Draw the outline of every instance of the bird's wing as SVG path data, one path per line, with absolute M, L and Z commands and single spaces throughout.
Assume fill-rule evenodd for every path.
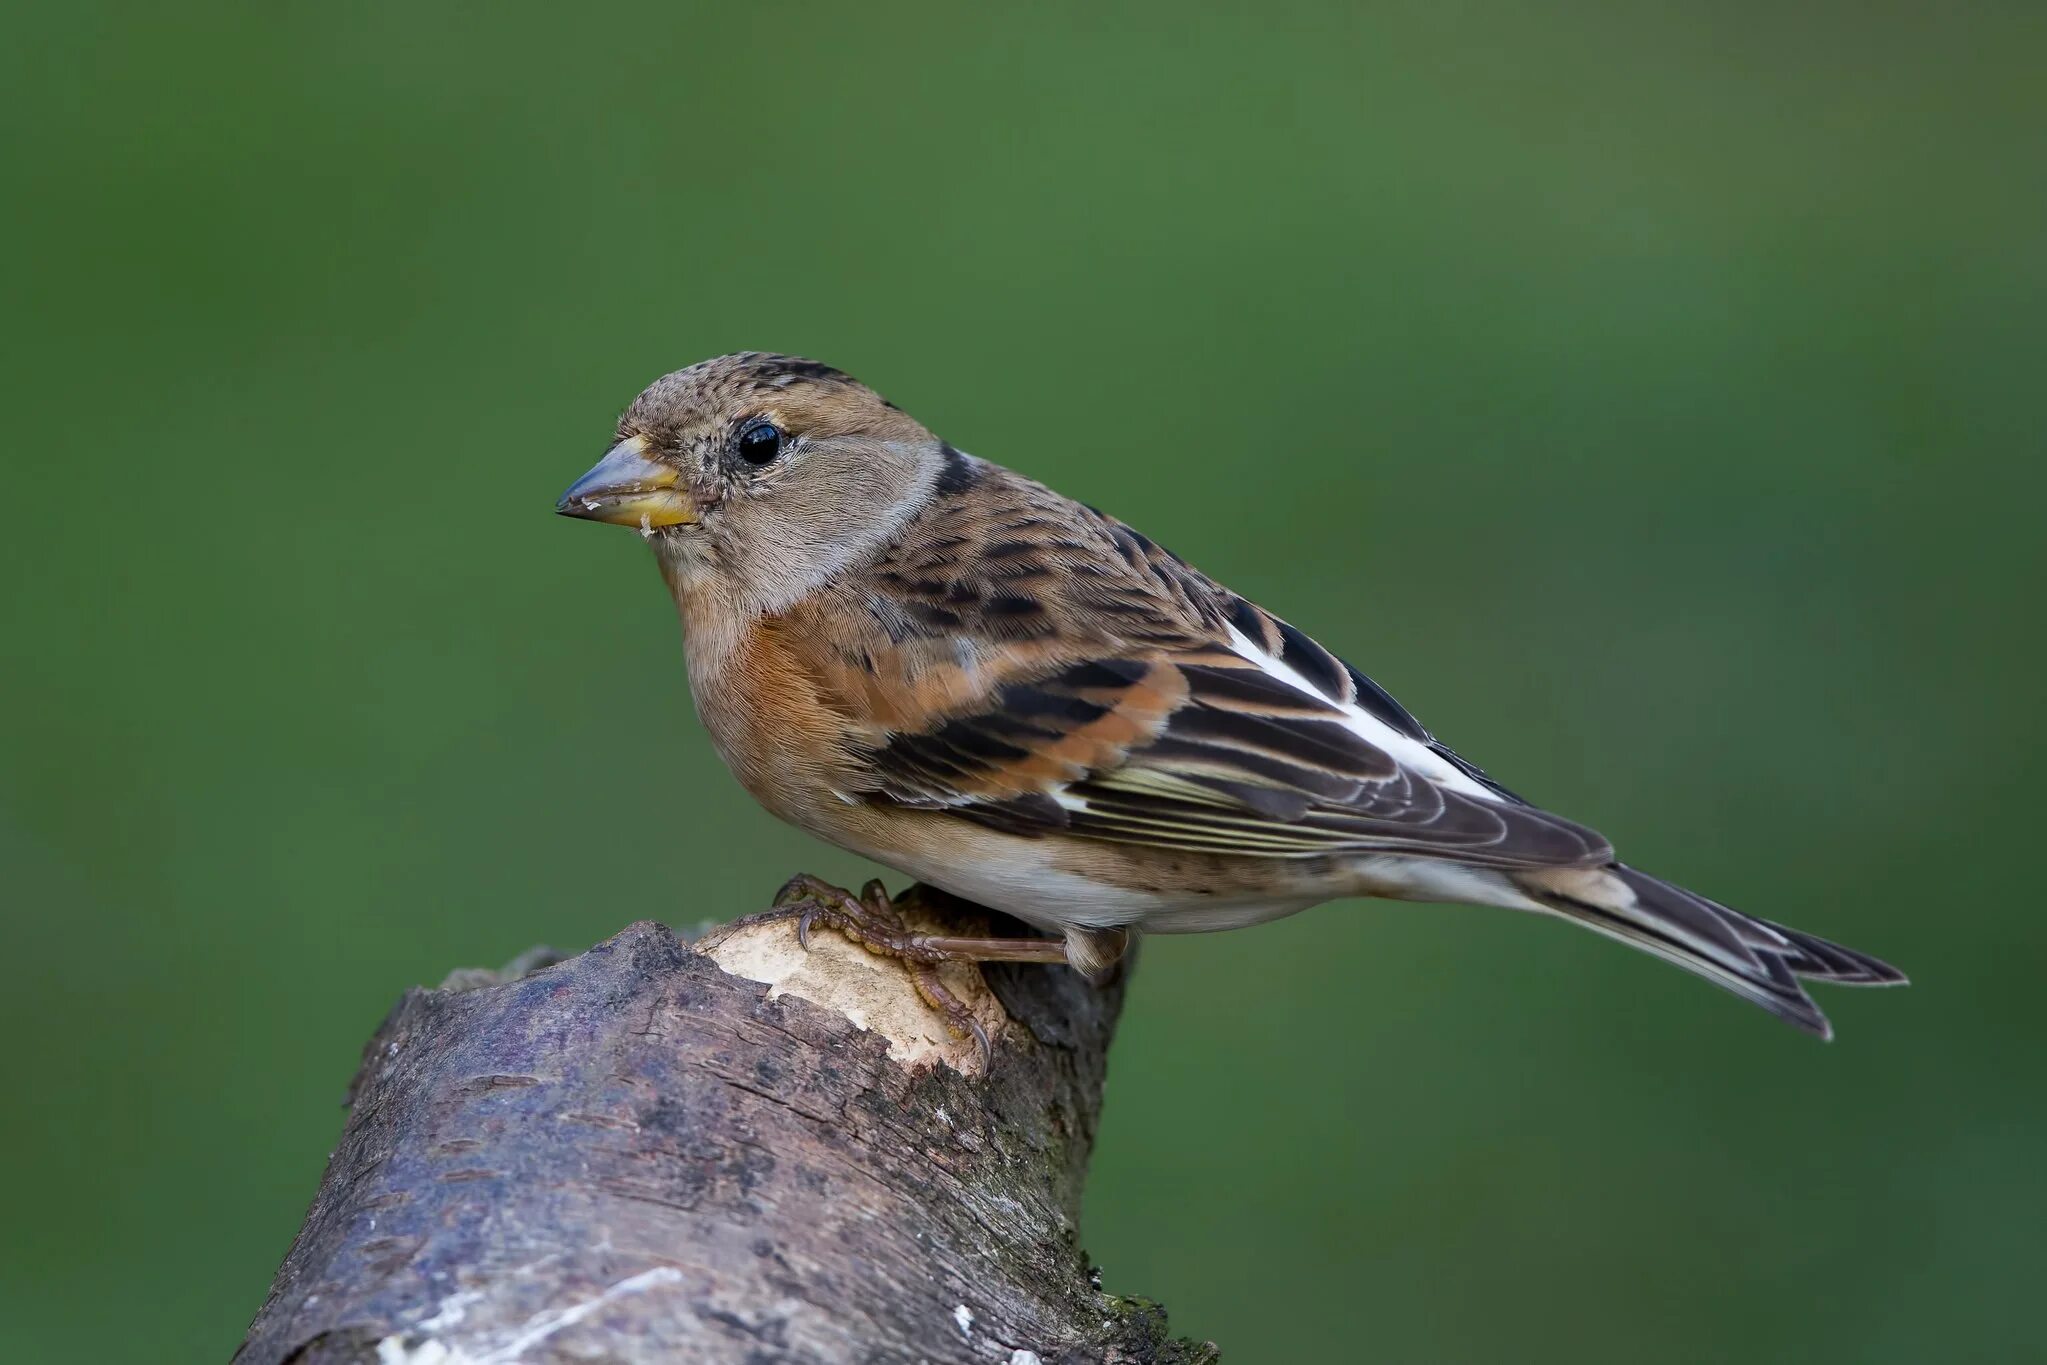
M 1278 858 L 1397 853 L 1497 868 L 1595 867 L 1612 861 L 1613 850 L 1600 834 L 1520 801 L 1438 743 L 1378 686 L 1300 632 L 1231 595 L 1202 639 L 1145 645 L 1052 664 L 1039 652 L 1012 651 L 985 660 L 1007 674 L 973 701 L 921 726 L 878 735 L 859 762 L 874 784 L 859 798 L 947 811 L 995 828 L 1031 836 L 1057 832 L 1166 849 Z
M 854 775 L 846 799 L 936 809 L 1028 836 L 1058 832 L 1167 849 L 1281 858 L 1400 852 L 1498 868 L 1602 866 L 1614 855 L 1600 834 L 1521 802 L 1442 746 L 1383 690 L 1305 635 L 1208 578 L 1129 527 L 1005 470 L 956 455 L 932 507 L 807 626 L 808 657 L 856 736 L 842 772 Z

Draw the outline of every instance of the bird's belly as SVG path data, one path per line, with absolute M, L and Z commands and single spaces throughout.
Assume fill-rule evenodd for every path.
M 1047 929 L 1128 927 L 1154 933 L 1205 932 L 1259 923 L 1299 911 L 1342 892 L 1334 888 L 1271 886 L 1272 864 L 1246 869 L 1238 858 L 1228 868 L 1146 867 L 1140 851 L 1093 841 L 1029 838 L 993 832 L 949 816 L 907 812 L 888 829 L 815 829 L 824 838 L 952 894 Z
M 914 877 L 977 904 L 996 909 L 1044 929 L 1058 931 L 1070 926 L 1093 928 L 1142 927 L 1165 908 L 1158 896 L 1099 883 L 1040 863 L 1021 861 L 911 866 L 899 856 L 892 860 Z
M 1193 933 L 1241 927 L 1282 917 L 1313 905 L 1324 897 L 1223 896 L 1192 891 L 1179 895 L 1119 887 L 1063 871 L 1041 860 L 1036 863 L 948 865 L 901 869 L 951 893 L 1051 931 L 1072 926 L 1092 928 L 1132 928 L 1151 933 Z

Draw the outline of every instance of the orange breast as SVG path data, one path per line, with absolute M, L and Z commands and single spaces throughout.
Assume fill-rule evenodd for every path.
M 698 713 L 725 763 L 749 793 L 776 816 L 814 831 L 821 803 L 838 801 L 835 791 L 848 789 L 847 718 L 830 705 L 800 647 L 781 620 L 760 621 L 734 628 L 731 623 L 694 619 L 684 603 L 692 688 Z

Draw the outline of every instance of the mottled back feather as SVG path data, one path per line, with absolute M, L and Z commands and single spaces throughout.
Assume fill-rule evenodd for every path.
M 1612 851 L 1598 834 L 1511 797 L 1442 747 L 1382 689 L 1297 629 L 1225 589 L 1137 531 L 1027 479 L 948 449 L 948 465 L 933 500 L 870 565 L 837 583 L 808 608 L 827 663 L 820 683 L 851 720 L 857 748 L 848 767 L 863 779 L 848 798 L 942 810 L 1015 834 L 1061 833 L 1172 849 L 1271 858 L 1397 852 L 1502 868 L 1600 865 Z M 890 643 L 885 658 L 863 643 L 878 625 Z

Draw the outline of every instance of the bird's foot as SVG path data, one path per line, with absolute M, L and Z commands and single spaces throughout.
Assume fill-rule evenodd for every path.
M 955 1036 L 974 1038 L 985 1066 L 992 1063 L 992 1044 L 982 1022 L 943 984 L 937 969 L 940 963 L 961 959 L 961 955 L 944 951 L 931 936 L 909 933 L 882 882 L 871 879 L 856 896 L 811 874 L 797 874 L 778 891 L 769 910 L 741 918 L 740 926 L 795 919 L 799 942 L 808 950 L 813 927 L 831 928 L 872 954 L 902 961 L 921 998 L 943 1017 Z
M 956 961 L 1009 961 L 1057 964 L 1068 963 L 1067 943 L 1062 939 L 965 937 L 910 933 L 880 880 L 869 881 L 858 896 L 809 874 L 798 874 L 780 889 L 770 910 L 742 918 L 737 924 L 746 925 L 795 919 L 800 943 L 808 949 L 811 929 L 821 926 L 833 929 L 871 953 L 903 962 L 922 998 L 945 1018 L 955 1036 L 974 1038 L 986 1063 L 992 1062 L 992 1046 L 983 1023 L 941 982 L 939 964 Z

